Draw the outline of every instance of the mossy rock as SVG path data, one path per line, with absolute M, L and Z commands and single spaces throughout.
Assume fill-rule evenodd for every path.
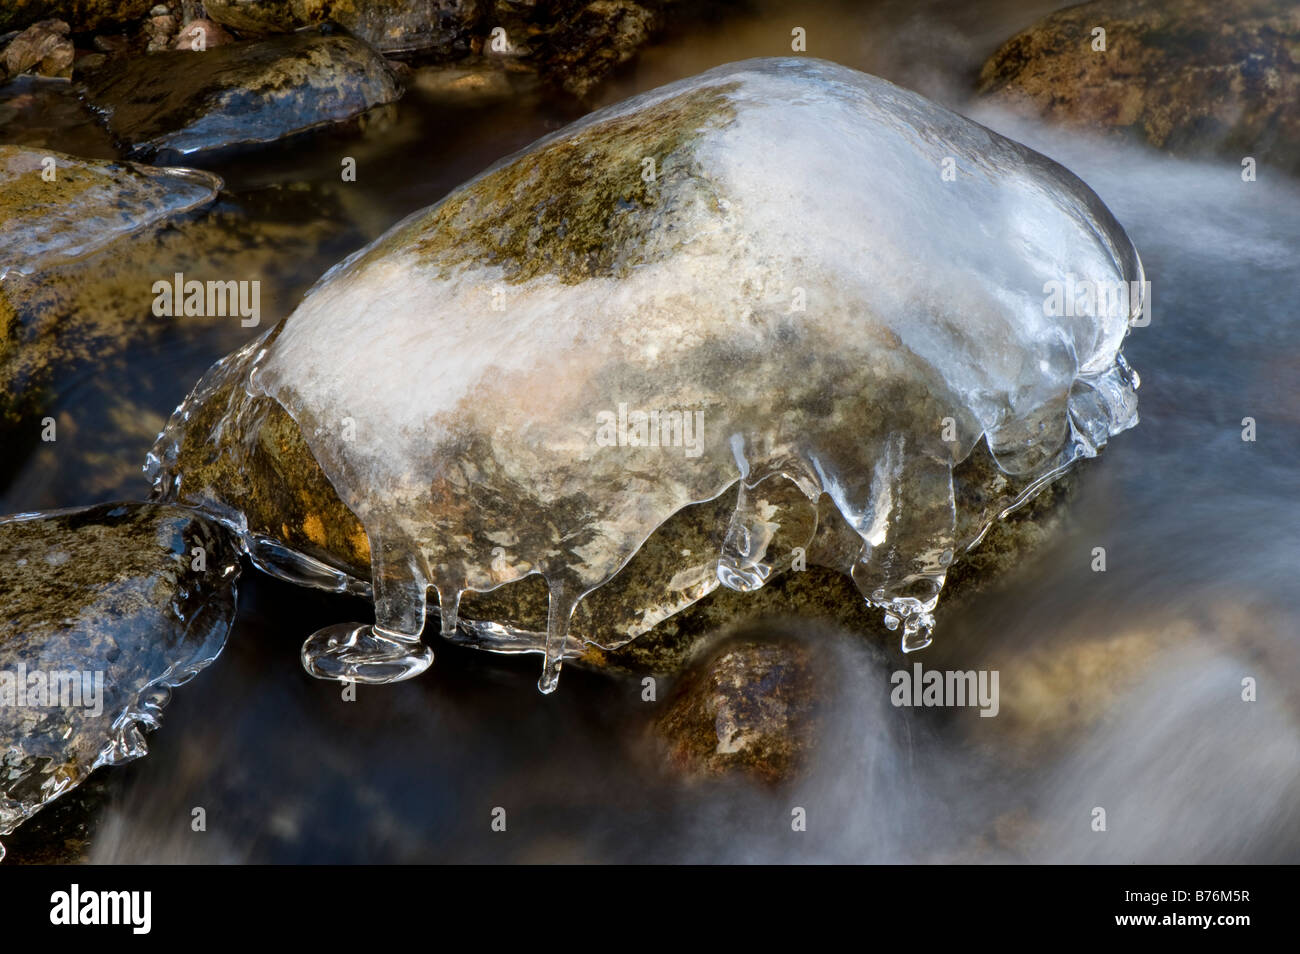
M 5 566 L 6 612 L 0 631 L 0 797 L 0 834 L 9 832 L 45 804 L 82 782 L 98 766 L 123 762 L 146 754 L 144 731 L 156 727 L 171 690 L 207 666 L 221 651 L 234 614 L 236 581 L 240 566 L 234 538 L 214 523 L 188 510 L 144 504 L 110 504 L 88 509 L 0 520 L 0 562 Z
M 1054 122 L 1129 136 L 1176 155 L 1223 155 L 1240 161 L 1246 155 L 1300 174 L 1300 9 L 1286 0 L 1192 0 L 1175 4 L 1159 0 L 1097 0 L 1055 12 L 1008 40 L 983 64 L 978 89 L 991 100 Z M 1093 29 L 1105 29 L 1105 51 L 1093 50 Z

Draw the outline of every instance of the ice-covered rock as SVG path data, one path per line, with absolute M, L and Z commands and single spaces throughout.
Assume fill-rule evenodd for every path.
M 444 634 L 457 633 L 459 599 L 538 574 L 550 590 L 542 689 L 554 688 L 575 606 L 631 565 L 647 538 L 685 508 L 736 494 L 714 550 L 684 556 L 682 573 L 657 585 L 695 600 L 718 584 L 749 591 L 797 562 L 817 533 L 822 499 L 853 542 L 841 566 L 911 650 L 927 645 L 937 598 L 953 559 L 1002 511 L 1136 420 L 1133 376 L 1120 355 L 1121 340 L 1142 304 L 1142 269 L 1132 244 L 1095 194 L 1057 163 L 912 93 L 860 72 L 812 59 L 768 59 L 728 65 L 599 111 L 498 164 L 333 269 L 284 322 L 212 371 L 178 413 L 155 452 L 155 479 L 162 495 L 178 496 L 177 450 L 189 420 L 221 393 L 221 419 L 233 422 L 261 397 L 287 410 L 342 503 L 363 525 L 376 602 L 376 625 L 322 630 L 303 650 L 316 674 L 385 681 L 422 670 L 426 588 L 438 591 Z M 952 468 L 985 444 L 996 466 L 975 523 L 954 502 Z M 488 642 L 513 636 L 485 622 L 476 631 Z M 589 630 L 586 640 L 616 646 L 626 638 Z M 226 448 L 236 461 L 257 448 Z
M 233 539 L 220 527 L 187 510 L 143 504 L 109 504 L 83 510 L 13 516 L 0 521 L 0 556 L 3 560 L 7 615 L 0 625 L 0 834 L 7 834 L 49 802 L 81 783 L 96 768 L 128 761 L 146 754 L 144 731 L 156 728 L 173 687 L 183 684 L 214 660 L 223 647 L 233 614 L 239 562 Z

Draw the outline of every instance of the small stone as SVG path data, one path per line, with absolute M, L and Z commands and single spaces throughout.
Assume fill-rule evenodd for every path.
M 150 12 L 150 16 L 155 17 L 166 16 L 170 14 L 170 8 L 165 4 L 158 4 L 151 8 Z
M 175 17 L 168 15 L 158 15 L 150 18 L 144 25 L 144 34 L 148 39 L 147 52 L 156 52 L 171 48 L 172 40 L 178 29 L 178 23 Z
M 79 56 L 75 61 L 74 66 L 75 71 L 79 74 L 85 71 L 91 71 L 103 65 L 107 60 L 107 56 L 102 53 L 91 53 Z
M 94 37 L 92 44 L 96 50 L 110 55 L 124 52 L 130 47 L 130 40 L 125 36 L 113 34 L 102 34 Z
M 727 638 L 702 661 L 687 670 L 667 701 L 665 711 L 654 723 L 654 733 L 666 743 L 669 763 L 691 776 L 714 777 L 738 774 L 771 784 L 786 782 L 804 770 L 817 741 L 818 703 L 824 694 L 814 658 L 818 648 L 797 637 L 775 631 L 771 635 L 756 630 Z
M 175 49 L 199 52 L 234 42 L 234 38 L 217 23 L 206 19 L 196 19 L 184 26 L 180 31 L 175 44 Z
M 14 39 L 4 51 L 4 66 L 9 75 L 17 75 L 35 69 L 41 76 L 70 78 L 75 51 L 72 43 L 67 37 L 70 28 L 66 22 L 59 20 L 44 20 L 31 25 Z

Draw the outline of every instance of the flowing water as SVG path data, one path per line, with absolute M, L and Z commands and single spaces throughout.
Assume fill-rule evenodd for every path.
M 788 54 L 791 27 L 807 29 L 810 52 L 912 87 L 1066 164 L 1100 195 L 1139 247 L 1154 297 L 1151 326 L 1134 330 L 1124 352 L 1141 374 L 1140 423 L 1082 469 L 1067 528 L 1047 548 L 944 619 L 935 645 L 909 658 L 829 631 L 819 633 L 830 665 L 842 673 L 816 763 L 790 790 L 764 791 L 733 782 L 681 784 L 654 760 L 639 683 L 573 670 L 550 698 L 535 692 L 535 663 L 438 645 L 435 667 L 422 678 L 340 699 L 340 686 L 309 679 L 297 662 L 301 640 L 319 626 L 367 612 L 352 600 L 299 590 L 250 572 L 241 584 L 240 615 L 222 659 L 177 694 L 146 758 L 110 773 L 91 856 L 94 861 L 750 861 L 1296 861 L 1300 856 L 1300 597 L 1292 579 L 1300 561 L 1300 183 L 1262 166 L 1257 181 L 1244 183 L 1237 161 L 1178 161 L 1138 147 L 1035 127 L 967 98 L 981 59 L 1055 4 L 946 6 L 899 2 L 785 13 L 782 5 L 664 40 L 604 94 L 606 102 L 745 56 Z M 387 119 L 359 132 L 331 133 L 215 162 L 234 210 L 275 209 L 289 230 L 329 226 L 327 239 L 283 267 L 282 292 L 263 304 L 263 322 L 276 322 L 329 265 L 487 165 L 573 118 L 572 109 L 527 97 L 459 107 L 411 90 Z M 62 383 L 52 413 L 80 422 L 76 435 L 112 435 L 112 459 L 141 463 L 158 427 L 210 362 L 254 333 L 236 326 L 176 330 L 105 368 L 80 368 Z M 60 438 L 58 458 L 47 447 L 6 463 L 0 511 L 15 512 L 144 495 L 144 478 L 112 466 L 59 464 L 70 448 Z M 892 707 L 889 673 L 919 660 L 928 668 L 998 670 L 1000 714 Z M 72 107 L 38 109 L 7 88 L 0 138 L 96 155 L 94 133 Z M 130 392 L 140 415 L 129 428 L 96 415 L 106 392 Z M 358 158 L 358 182 L 338 183 L 340 156 Z M 791 831 L 793 807 L 807 809 L 808 831 Z M 507 809 L 507 832 L 490 830 L 494 808 Z M 194 808 L 206 809 L 207 832 L 190 831 Z M 1257 702 L 1242 701 L 1243 678 L 1256 680 Z M 1092 830 L 1097 807 L 1106 809 L 1107 832 Z M 1097 547 L 1105 548 L 1105 572 L 1095 572 Z M 250 248 L 251 270 L 266 259 Z

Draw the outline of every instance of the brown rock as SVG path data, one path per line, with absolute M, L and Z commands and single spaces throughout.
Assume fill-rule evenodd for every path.
M 130 47 L 130 41 L 126 36 L 112 34 L 94 36 L 92 43 L 95 49 L 105 54 L 114 55 L 124 52 Z
M 179 25 L 176 17 L 169 14 L 152 16 L 144 25 L 144 34 L 147 38 L 147 52 L 156 52 L 170 48 Z
M 208 18 L 241 32 L 262 34 L 290 32 L 301 27 L 332 21 L 383 53 L 422 51 L 449 58 L 469 52 L 469 34 L 476 25 L 482 12 L 483 0 L 305 0 L 263 0 L 255 4 L 242 0 L 207 0 L 203 6 Z
M 72 42 L 67 38 L 70 28 L 66 22 L 58 20 L 44 20 L 30 26 L 14 39 L 4 51 L 4 66 L 9 75 L 17 75 L 34 69 L 41 75 L 50 77 L 71 78 L 71 69 L 75 52 Z
M 798 775 L 807 766 L 818 737 L 819 704 L 825 695 L 824 677 L 816 669 L 816 646 L 781 629 L 749 629 L 727 637 L 688 669 L 666 702 L 665 712 L 654 722 L 654 732 L 666 745 L 669 764 L 690 775 L 713 777 L 737 774 L 771 784 L 784 782 Z
M 1300 8 L 1287 0 L 1192 0 L 1177 4 L 1154 0 L 1097 0 L 1051 14 L 1005 43 L 982 67 L 979 91 L 1018 110 L 1063 124 L 1132 135 L 1173 154 L 1250 156 L 1300 172 Z M 1106 50 L 1094 50 L 1094 28 L 1104 28 Z

